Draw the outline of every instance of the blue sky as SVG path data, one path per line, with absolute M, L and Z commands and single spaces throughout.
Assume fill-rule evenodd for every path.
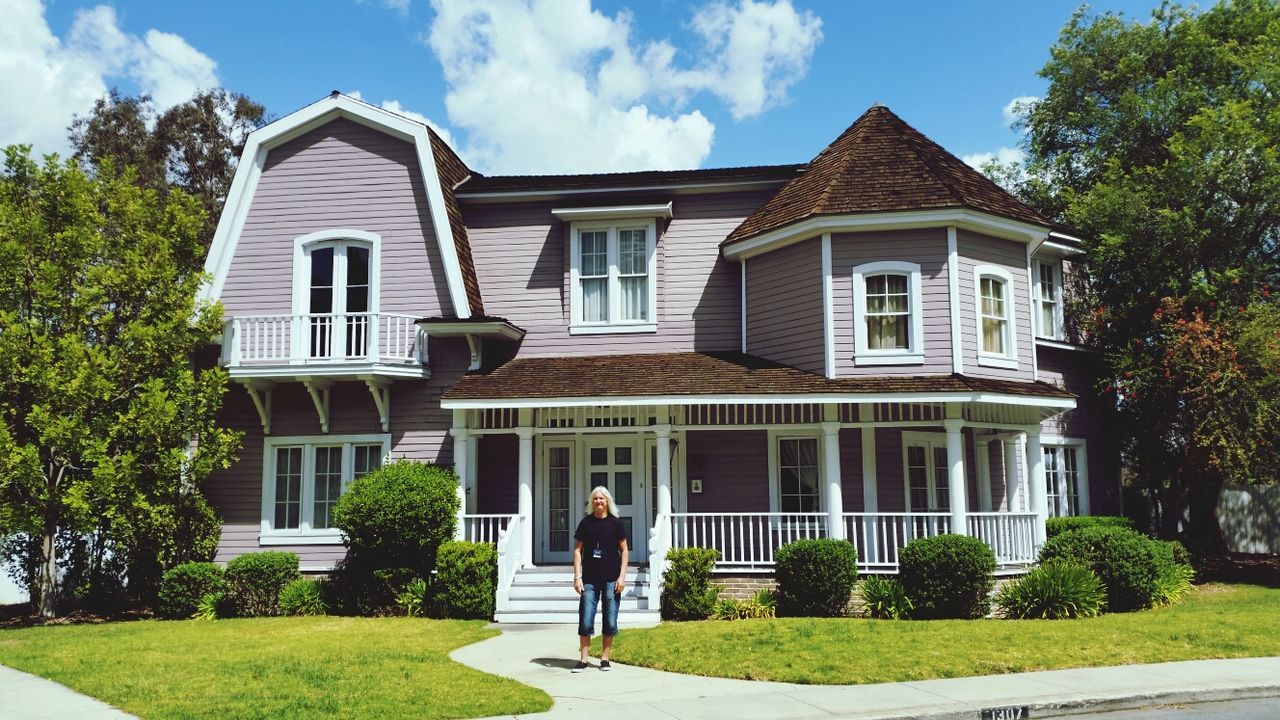
M 294 2 L 224 0 L 211 4 L 165 1 L 0 0 L 0 17 L 11 19 L 0 33 L 0 144 L 30 142 L 40 151 L 65 150 L 62 128 L 107 87 L 152 92 L 161 105 L 171 104 L 198 87 L 217 85 L 258 100 L 280 117 L 336 89 L 424 116 L 443 131 L 470 165 L 488 173 L 612 171 L 656 167 L 706 167 L 803 162 L 812 157 L 873 103 L 881 102 L 957 155 L 974 156 L 1016 147 L 1018 138 L 1008 127 L 1005 108 L 1014 98 L 1041 95 L 1046 85 L 1036 74 L 1076 3 L 1055 1 L 879 2 L 796 0 L 727 0 L 720 2 L 561 0 L 531 10 L 523 0 L 338 0 Z M 1094 1 L 1093 12 L 1120 11 L 1144 21 L 1157 2 Z

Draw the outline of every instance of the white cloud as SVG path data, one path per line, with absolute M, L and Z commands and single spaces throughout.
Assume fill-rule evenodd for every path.
M 1026 113 L 1040 98 L 1036 96 L 1020 96 L 1012 99 L 1002 110 L 1005 123 L 1007 126 L 1012 127 L 1016 121 L 1025 115 Z
M 408 15 L 411 5 L 411 0 L 381 0 L 381 5 L 386 8 L 397 11 L 402 15 Z M 366 4 L 369 0 L 356 0 L 357 4 L 361 5 Z
M 1025 152 L 1019 148 L 1001 147 L 993 152 L 989 152 L 963 155 L 961 159 L 967 164 L 976 169 L 981 169 L 981 166 L 993 160 L 997 161 L 1001 164 L 1016 163 L 1020 165 L 1025 158 Z
M 67 153 L 66 128 L 76 114 L 88 114 L 95 100 L 105 94 L 109 86 L 123 80 L 135 82 L 141 92 L 151 94 L 160 111 L 189 98 L 197 90 L 218 87 L 215 62 L 176 35 L 150 29 L 143 38 L 123 32 L 113 8 L 103 5 L 78 11 L 64 42 L 50 31 L 40 0 L 6 0 L 0 31 L 0 98 L 0 145 L 23 143 L 33 144 L 37 153 L 54 152 Z
M 810 12 L 798 13 L 788 0 L 716 2 L 697 11 L 689 25 L 703 46 L 691 55 L 700 59 L 685 67 L 677 63 L 678 50 L 667 40 L 639 43 L 632 38 L 633 15 L 625 10 L 611 17 L 593 9 L 589 0 L 533 2 L 526 0 L 432 0 L 437 14 L 425 39 L 441 63 L 448 88 L 446 106 L 451 123 L 468 131 L 468 142 L 462 150 L 467 162 L 487 172 L 577 172 L 696 167 L 710 154 L 715 127 L 700 110 L 684 108 L 692 97 L 703 92 L 722 98 L 736 119 L 752 116 L 785 101 L 789 88 L 803 76 L 821 35 L 821 21 Z

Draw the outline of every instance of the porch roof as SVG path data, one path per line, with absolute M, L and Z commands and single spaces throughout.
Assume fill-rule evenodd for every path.
M 975 378 L 961 375 L 911 376 L 877 376 L 830 379 L 756 356 L 730 351 L 529 358 L 517 358 L 493 370 L 468 374 L 442 395 L 444 407 L 472 407 L 475 401 L 499 401 L 485 404 L 503 405 L 522 400 L 556 400 L 609 399 L 612 405 L 622 398 L 669 402 L 721 399 L 734 402 L 757 400 L 808 401 L 880 402 L 885 396 L 900 396 L 904 399 L 926 396 L 935 401 L 991 400 L 999 397 L 1064 408 L 1074 407 L 1075 395 L 1048 384 Z

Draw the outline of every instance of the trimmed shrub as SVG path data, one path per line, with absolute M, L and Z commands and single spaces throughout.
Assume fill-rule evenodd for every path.
M 1103 583 L 1107 593 L 1107 609 L 1112 612 L 1124 612 L 1151 607 L 1156 600 L 1158 569 L 1158 543 L 1134 531 L 1114 526 L 1094 526 L 1066 532 L 1049 539 L 1041 550 L 1039 559 L 1041 563 L 1057 560 L 1087 564 Z
M 990 611 L 990 594 L 994 585 L 995 557 L 990 547 L 977 538 L 952 533 L 912 540 L 900 551 L 900 581 L 906 594 L 914 605 L 910 617 L 917 619 L 961 618 L 966 619 L 986 617 Z
M 1106 592 L 1097 576 L 1089 567 L 1076 563 L 1055 560 L 1035 567 L 1025 576 L 1005 586 L 997 595 L 996 603 L 1006 617 L 1012 619 L 1059 619 L 1097 616 L 1103 611 L 1106 600 Z
M 713 614 L 718 593 L 710 581 L 711 572 L 720 555 L 718 550 L 711 548 L 683 548 L 670 550 L 666 556 L 667 566 L 663 576 L 663 589 L 661 599 L 661 617 L 668 620 L 704 620 Z
M 737 600 L 730 598 L 722 598 L 716 601 L 713 613 L 713 617 L 720 620 L 763 619 L 776 617 L 776 601 L 772 592 L 768 590 L 760 590 L 752 598 L 745 600 Z
M 1119 527 L 1127 529 L 1133 529 L 1133 524 L 1131 518 L 1120 516 L 1067 516 L 1065 517 L 1051 517 L 1046 520 L 1046 538 L 1052 538 L 1061 533 L 1088 527 Z
M 914 606 L 900 582 L 895 579 L 872 575 L 863 580 L 861 591 L 864 610 L 871 618 L 900 620 L 908 618 Z
M 1175 604 L 1185 598 L 1191 591 L 1195 573 L 1190 561 L 1190 554 L 1181 542 L 1174 540 L 1167 541 L 1154 541 L 1157 559 L 1157 572 L 1156 589 L 1153 599 L 1153 606 L 1161 607 Z
M 440 545 L 453 537 L 458 507 L 457 476 L 451 469 L 402 459 L 355 479 L 347 492 L 340 497 L 333 511 L 334 523 L 343 533 L 350 550 L 361 557 L 361 562 L 374 569 L 413 568 L 419 577 L 426 577 L 436 566 L 436 556 Z
M 165 572 L 161 580 L 157 598 L 157 616 L 169 619 L 184 619 L 193 617 L 197 613 L 202 597 L 211 594 L 220 594 L 226 591 L 227 584 L 223 569 L 212 562 L 190 562 L 181 564 Z
M 397 599 L 415 579 L 421 579 L 422 575 L 415 568 L 376 568 L 360 555 L 351 551 L 330 573 L 322 589 L 322 596 L 330 611 L 336 614 L 372 616 L 385 616 L 402 614 Z
M 263 551 L 242 555 L 228 562 L 226 572 L 229 599 L 236 615 L 249 617 L 256 616 L 272 616 L 280 614 L 279 599 L 281 591 L 285 586 L 301 577 L 298 557 L 295 553 L 275 551 Z
M 497 583 L 497 554 L 494 546 L 487 543 L 452 541 L 443 544 L 439 550 L 433 602 L 442 617 L 462 619 L 492 619 L 495 609 L 495 595 Z
M 280 614 L 288 616 L 316 616 L 326 614 L 326 605 L 323 599 L 320 582 L 305 577 L 291 582 L 281 589 L 278 600 Z
M 775 575 L 777 582 L 777 614 L 784 617 L 842 617 L 846 615 L 849 602 L 857 576 L 857 553 L 853 545 L 846 541 L 831 539 L 796 540 L 779 548 L 775 554 Z

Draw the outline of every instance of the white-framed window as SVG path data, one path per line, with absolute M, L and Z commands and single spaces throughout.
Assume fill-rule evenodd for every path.
M 949 467 L 945 435 L 941 433 L 903 432 L 902 436 L 905 506 L 908 512 L 950 512 L 949 482 Z
M 1042 445 L 1048 512 L 1050 517 L 1089 515 L 1087 469 L 1087 454 L 1084 440 L 1065 438 L 1042 438 Z
M 294 318 L 292 340 L 296 356 L 314 359 L 362 358 L 370 354 L 379 310 L 380 235 L 349 229 L 332 229 L 309 234 L 295 239 L 292 306 Z
M 1036 336 L 1059 341 L 1063 337 L 1062 290 L 1061 262 L 1056 261 L 1039 261 L 1035 262 Z
M 817 513 L 822 511 L 821 479 L 823 472 L 822 436 L 819 432 L 791 431 L 769 431 L 769 444 L 770 511 L 794 513 L 807 512 Z
M 854 266 L 852 273 L 855 353 L 854 362 L 859 365 L 922 364 L 924 359 L 920 265 L 914 263 L 883 261 Z
M 570 249 L 571 334 L 657 331 L 657 300 L 656 221 L 649 218 L 632 220 L 586 221 L 572 223 Z
M 976 266 L 974 270 L 974 287 L 976 327 L 979 365 L 984 365 L 1014 369 L 1018 366 L 1017 355 L 1013 289 L 1014 285 L 1012 275 L 1003 268 L 992 266 Z
M 390 449 L 390 435 L 355 435 L 343 436 L 268 437 L 264 442 L 261 544 L 286 544 L 333 543 L 341 541 L 340 533 L 333 523 L 333 508 L 351 481 L 379 467 Z

